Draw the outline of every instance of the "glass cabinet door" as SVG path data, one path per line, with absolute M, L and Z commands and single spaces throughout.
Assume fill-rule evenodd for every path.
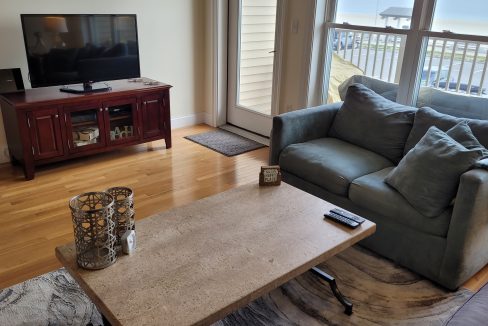
M 68 136 L 70 139 L 70 150 L 77 151 L 105 145 L 104 144 L 103 133 L 101 126 L 103 126 L 102 122 L 103 118 L 100 109 L 97 105 L 93 105 L 93 108 L 74 108 L 68 111 L 66 114 L 68 129 Z
M 108 141 L 112 143 L 117 143 L 128 142 L 139 138 L 139 131 L 137 125 L 137 103 L 136 99 L 126 99 L 128 100 L 123 100 L 104 103 L 105 109 L 106 126 Z

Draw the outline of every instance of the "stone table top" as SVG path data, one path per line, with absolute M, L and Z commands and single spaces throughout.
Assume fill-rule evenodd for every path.
M 57 257 L 85 291 L 112 325 L 206 325 L 214 322 L 294 278 L 375 232 L 375 224 L 367 220 L 359 227 L 353 230 L 324 219 L 322 214 L 336 206 L 284 183 L 277 187 L 260 187 L 255 184 L 248 184 L 144 219 L 136 224 L 137 248 L 132 255 L 119 257 L 116 263 L 102 270 L 90 271 L 77 267 L 74 243 L 55 248 Z

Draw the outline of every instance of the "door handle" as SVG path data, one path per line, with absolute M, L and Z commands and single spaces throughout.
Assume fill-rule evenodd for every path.
M 108 107 L 107 108 L 106 106 L 105 111 L 108 111 Z
M 275 51 L 277 50 L 273 50 L 268 52 L 269 54 L 277 52 Z
M 102 112 L 103 110 L 103 108 L 99 108 L 99 111 Z
M 56 113 L 55 118 L 59 118 L 59 115 L 57 114 Z

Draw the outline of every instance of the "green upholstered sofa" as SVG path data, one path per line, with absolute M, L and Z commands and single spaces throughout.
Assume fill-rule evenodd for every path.
M 328 201 L 369 219 L 377 224 L 377 230 L 375 234 L 361 242 L 362 245 L 450 289 L 455 289 L 488 263 L 488 171 L 483 169 L 474 169 L 464 173 L 461 177 L 455 202 L 444 213 L 434 218 L 429 218 L 419 213 L 398 193 L 384 182 L 385 177 L 395 167 L 392 162 L 378 154 L 339 139 L 328 137 L 329 129 L 342 103 L 334 103 L 317 107 L 295 111 L 274 117 L 270 148 L 270 164 L 281 164 L 284 181 Z M 447 107 L 451 114 L 455 111 L 459 117 L 463 115 L 463 107 L 469 107 L 471 116 L 486 116 L 486 112 L 472 112 L 473 108 L 464 95 L 464 101 L 458 102 L 456 111 L 449 103 L 437 103 L 439 107 Z M 301 144 L 294 147 L 293 154 L 284 155 L 291 144 Z M 391 95 L 392 89 L 388 89 L 382 84 L 378 93 L 384 91 Z M 374 80 L 369 80 L 367 86 L 375 90 Z

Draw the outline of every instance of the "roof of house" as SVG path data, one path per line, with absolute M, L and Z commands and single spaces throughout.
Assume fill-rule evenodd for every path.
M 379 14 L 383 18 L 391 17 L 396 18 L 411 18 L 413 8 L 401 7 L 390 7 Z

